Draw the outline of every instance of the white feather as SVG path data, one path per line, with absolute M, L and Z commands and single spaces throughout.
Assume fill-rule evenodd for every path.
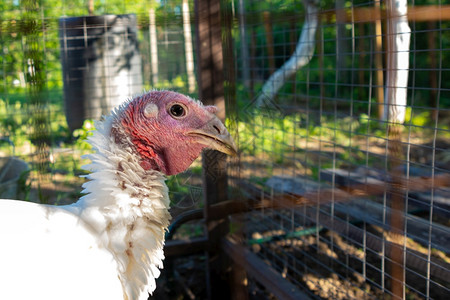
M 110 136 L 113 120 L 124 108 L 126 104 L 116 109 L 110 116 L 95 124 L 97 130 L 88 140 L 97 152 L 84 156 L 92 161 L 83 168 L 94 173 L 85 176 L 90 180 L 83 185 L 85 195 L 74 205 L 57 207 L 10 200 L 0 200 L 0 238 L 2 242 L 0 249 L 0 299 L 46 299 L 50 300 L 63 299 L 106 299 L 145 300 L 156 287 L 155 279 L 159 276 L 163 258 L 164 235 L 170 219 L 168 189 L 164 182 L 166 178 L 158 171 L 143 171 L 138 160 L 130 151 L 129 147 L 118 147 Z

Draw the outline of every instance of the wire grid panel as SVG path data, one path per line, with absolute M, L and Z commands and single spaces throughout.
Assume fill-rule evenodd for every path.
M 136 1 L 130 2 L 118 0 L 94 1 L 26 1 L 4 0 L 0 5 L 0 199 L 11 198 L 58 205 L 71 204 L 79 199 L 85 178 L 79 178 L 86 172 L 80 168 L 87 163 L 81 156 L 92 151 L 89 145 L 83 141 L 94 127 L 93 119 L 98 119 L 113 107 L 137 94 L 154 89 L 170 89 L 198 98 L 195 83 L 193 52 L 194 46 L 193 1 Z M 182 212 L 201 207 L 203 198 L 201 160 L 196 160 L 189 170 L 167 180 L 171 202 L 171 214 L 175 218 Z M 179 259 L 175 267 L 169 268 L 170 261 L 166 260 L 168 272 L 163 273 L 158 284 L 161 288 L 156 291 L 155 298 L 167 297 L 167 290 L 163 288 L 174 276 L 178 283 L 188 277 L 195 293 L 200 297 L 207 292 L 205 285 L 196 283 L 208 281 L 205 269 L 205 260 L 202 256 L 197 264 L 186 258 Z M 21 164 L 14 170 L 14 185 L 9 185 L 9 177 L 5 175 L 4 161 L 10 161 L 9 156 L 17 156 L 30 172 L 15 176 Z M 204 223 L 192 222 L 181 227 L 173 239 L 204 236 Z M 169 289 L 172 297 L 185 292 L 178 288 Z M 95 5 L 89 9 L 88 3 Z M 5 180 L 8 184 L 4 190 Z
M 394 2 L 352 1 L 268 1 L 238 0 L 234 4 L 236 22 L 234 45 L 238 112 L 236 125 L 241 155 L 229 172 L 238 197 L 251 199 L 253 211 L 245 216 L 245 243 L 267 263 L 314 298 L 344 299 L 415 298 L 445 299 L 450 293 L 449 237 L 450 191 L 448 185 L 450 173 L 449 90 L 447 59 L 450 39 L 448 7 L 439 2 L 432 6 L 408 2 L 408 14 L 403 14 L 403 23 L 410 27 L 410 45 L 407 51 L 397 49 L 400 43 L 395 37 L 409 34 L 404 28 L 396 32 L 391 20 L 401 21 L 388 6 Z M 403 87 L 392 83 L 393 73 L 405 77 L 404 68 L 390 65 L 400 51 L 407 59 L 406 105 L 391 101 L 388 89 L 397 93 Z M 392 108 L 405 115 L 401 121 L 386 113 Z
M 151 7 L 144 0 L 128 4 L 112 0 L 96 4 L 91 13 L 83 0 L 55 4 L 47 1 L 23 3 L 10 0 L 2 2 L 0 14 L 1 29 L 0 40 L 0 138 L 6 142 L 0 144 L 0 157 L 17 155 L 31 167 L 28 179 L 20 181 L 20 190 L 27 191 L 14 197 L 39 202 L 66 204 L 77 200 L 84 180 L 77 177 L 83 173 L 81 167 L 85 162 L 79 156 L 90 151 L 89 146 L 82 141 L 94 124 L 85 120 L 99 119 L 103 114 L 108 114 L 111 108 L 133 96 L 152 89 L 169 89 L 196 96 L 196 86 L 188 86 L 188 77 L 193 75 L 194 70 L 187 71 L 186 60 L 192 60 L 192 39 L 185 41 L 185 32 L 194 29 L 189 20 L 183 21 L 181 1 L 164 1 L 163 5 Z M 196 207 L 201 200 L 201 164 L 197 161 L 192 170 L 168 181 L 176 211 Z M 186 55 L 185 48 L 189 41 L 190 56 Z M 10 144 L 14 145 L 14 155 Z

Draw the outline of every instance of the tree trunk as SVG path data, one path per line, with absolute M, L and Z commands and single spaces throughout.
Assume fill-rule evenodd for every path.
M 256 100 L 256 106 L 261 106 L 264 101 L 271 101 L 282 87 L 288 78 L 297 72 L 297 70 L 309 63 L 313 55 L 315 46 L 315 36 L 318 25 L 318 11 L 315 0 L 305 0 L 306 13 L 305 20 L 299 40 L 294 53 L 289 60 L 284 63 L 282 67 L 275 72 L 266 82 L 262 88 L 261 93 Z

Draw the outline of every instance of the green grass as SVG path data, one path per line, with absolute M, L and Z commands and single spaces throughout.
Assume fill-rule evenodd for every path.
M 334 152 L 336 147 L 336 155 L 338 159 L 334 161 L 334 167 L 354 166 L 377 163 L 374 156 L 367 156 L 361 148 L 369 138 L 382 143 L 387 137 L 387 123 L 371 118 L 366 114 L 336 118 L 334 115 L 324 115 L 314 118 L 303 113 L 295 113 L 284 115 L 279 112 L 268 112 L 255 110 L 251 111 L 246 111 L 239 116 L 239 121 L 232 125 L 230 119 L 227 124 L 236 127 L 240 150 L 246 155 L 257 157 L 260 161 L 268 160 L 272 163 L 266 164 L 268 169 L 274 164 L 290 166 L 289 153 L 301 153 L 305 151 L 305 142 L 309 140 L 308 145 L 316 145 L 320 142 L 322 146 L 322 151 L 329 151 Z M 433 137 L 434 128 L 434 122 L 431 118 L 431 111 L 414 111 L 408 106 L 406 113 L 406 118 L 403 128 L 403 141 L 407 140 L 409 134 L 425 143 Z M 446 124 L 439 124 L 439 129 L 442 136 L 450 137 Z M 327 158 L 320 162 L 320 169 L 332 167 L 331 160 Z M 309 166 L 309 170 L 313 177 L 318 179 L 319 173 L 319 167 Z M 270 174 L 272 170 L 266 170 Z

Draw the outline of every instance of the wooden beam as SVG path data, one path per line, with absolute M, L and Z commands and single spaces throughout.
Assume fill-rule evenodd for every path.
M 446 20 L 450 20 L 450 5 L 441 5 L 443 6 L 435 5 L 431 5 L 427 6 L 412 6 L 408 7 L 408 21 L 424 22 L 435 21 Z
M 377 7 L 354 7 L 352 8 L 346 8 L 341 11 L 331 10 L 322 11 L 319 13 L 321 21 L 326 24 L 335 24 L 338 14 L 340 17 L 340 22 L 349 23 L 372 23 L 378 20 L 384 20 L 387 18 L 386 11 L 383 7 L 381 10 Z M 409 6 L 407 16 L 409 21 L 421 22 L 440 21 L 446 21 L 450 20 L 450 5 L 429 5 L 427 6 Z M 304 13 L 275 12 L 271 12 L 271 19 L 272 23 L 289 22 L 292 20 L 304 19 Z M 257 25 L 261 25 L 264 21 L 264 17 L 262 13 L 260 14 L 246 15 L 246 21 L 248 26 Z
M 284 278 L 280 273 L 264 262 L 258 257 L 246 248 L 239 244 L 235 238 L 228 236 L 222 243 L 225 251 L 235 263 L 245 268 L 249 275 L 261 284 L 278 299 L 287 300 L 294 300 L 311 299 L 305 294 L 299 288 Z
M 450 228 L 446 226 L 437 223 L 430 225 L 428 220 L 420 218 L 406 212 L 404 217 L 407 221 L 408 227 L 408 231 L 404 234 L 416 242 L 426 246 L 429 244 L 428 239 L 432 240 L 430 247 L 439 250 L 449 255 L 450 251 L 447 245 L 450 245 Z M 334 205 L 335 210 L 341 213 L 346 214 L 354 218 L 379 227 L 386 231 L 389 230 L 389 225 L 383 221 L 383 216 L 389 219 L 398 214 L 398 212 L 394 212 L 392 208 L 383 206 L 382 204 L 363 198 L 358 198 L 344 203 L 335 203 Z M 430 226 L 432 226 L 432 230 L 429 234 Z
M 354 8 L 347 8 L 342 11 L 332 10 L 320 13 L 327 23 L 335 23 L 337 15 L 342 16 L 340 20 L 349 23 L 357 23 L 361 22 L 366 23 L 374 22 L 378 20 L 382 20 L 387 18 L 386 10 L 378 7 L 359 7 Z M 440 6 L 436 5 L 431 5 L 427 6 L 409 6 L 407 15 L 408 21 L 423 22 L 446 20 L 450 20 L 450 5 L 444 5 Z
M 347 238 L 353 242 L 364 246 L 372 252 L 377 253 L 382 252 L 384 247 L 386 260 L 396 263 L 392 256 L 392 249 L 396 249 L 394 251 L 404 251 L 406 266 L 411 269 L 420 271 L 424 276 L 429 271 L 431 277 L 436 278 L 445 282 L 449 282 L 448 268 L 450 267 L 450 264 L 437 257 L 431 257 L 428 259 L 427 255 L 408 247 L 405 248 L 402 240 L 397 240 L 394 236 L 390 235 L 389 241 L 383 236 L 378 236 L 354 225 L 342 219 L 333 216 L 321 209 L 312 206 L 304 210 L 295 211 L 300 215 L 305 217 L 306 222 L 322 226 L 329 230 L 336 232 L 338 234 Z M 319 223 L 315 222 L 319 219 Z M 391 234 L 386 232 L 385 234 Z

